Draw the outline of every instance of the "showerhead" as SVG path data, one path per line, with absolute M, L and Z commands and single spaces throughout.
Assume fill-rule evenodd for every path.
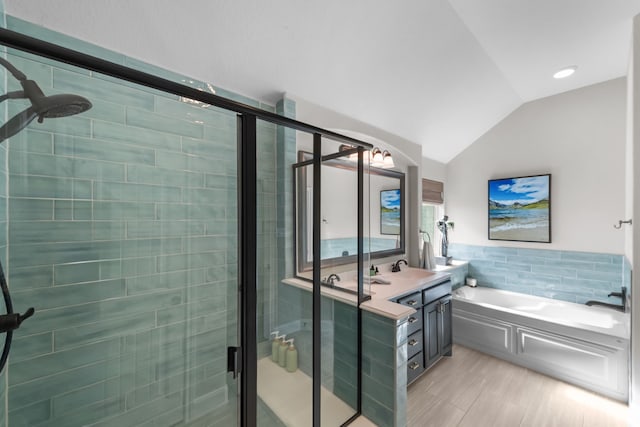
M 56 118 L 65 117 L 81 113 L 91 108 L 92 106 L 91 102 L 85 98 L 77 95 L 67 94 L 61 94 L 49 96 L 45 95 L 35 81 L 27 79 L 25 75 L 18 70 L 11 64 L 3 58 L 0 57 L 0 64 L 7 68 L 16 79 L 20 81 L 24 91 L 10 92 L 0 97 L 0 103 L 6 99 L 14 99 L 25 98 L 29 99 L 32 105 L 9 120 L 0 129 L 0 142 L 16 134 L 23 129 L 37 117 L 40 124 L 46 118 Z
M 81 113 L 91 108 L 92 106 L 91 102 L 85 98 L 77 95 L 67 94 L 60 94 L 38 99 L 38 107 L 36 111 L 40 119 L 45 118 L 58 118 L 65 117 Z M 34 108 L 37 103 L 34 102 Z

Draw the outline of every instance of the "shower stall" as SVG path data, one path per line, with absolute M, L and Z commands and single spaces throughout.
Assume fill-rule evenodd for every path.
M 31 24 L 9 19 L 6 29 L 0 29 L 2 81 L 0 144 L 0 258 L 16 314 L 33 307 L 36 313 L 15 327 L 8 362 L 0 374 L 0 426 L 314 426 L 347 424 L 361 414 L 361 315 L 357 304 L 348 305 L 322 296 L 322 283 L 328 271 L 321 261 L 322 177 L 326 162 L 350 155 L 355 162 L 353 209 L 357 250 L 354 268 L 358 303 L 364 299 L 363 272 L 366 268 L 367 186 L 366 143 L 296 121 L 294 104 L 286 98 L 273 107 L 96 47 L 91 55 L 20 34 Z M 307 290 L 290 286 L 282 281 L 295 275 L 295 177 L 301 143 L 313 158 L 303 166 L 311 178 L 312 263 Z M 286 349 L 296 366 L 273 362 L 274 336 L 286 335 Z M 55 41 L 57 34 L 34 26 L 33 33 Z

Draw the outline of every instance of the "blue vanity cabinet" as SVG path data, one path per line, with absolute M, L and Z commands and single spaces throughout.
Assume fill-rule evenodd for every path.
M 441 321 L 441 328 L 440 332 L 441 336 L 440 344 L 441 342 L 440 354 L 444 356 L 451 356 L 452 354 L 453 337 L 452 330 L 452 299 L 451 294 L 440 299 Z
M 452 316 L 451 293 L 451 281 L 446 281 L 423 291 L 423 300 L 425 304 L 423 311 L 423 324 L 425 356 L 424 367 L 427 369 L 444 356 L 450 356 L 452 348 Z
M 452 348 L 452 315 L 451 294 L 452 284 L 450 280 L 445 281 L 431 285 L 396 300 L 396 302 L 413 308 L 417 311 L 409 317 L 407 328 L 407 384 L 411 383 L 443 356 L 450 356 Z
M 440 352 L 439 350 L 441 346 L 439 338 L 439 330 L 441 329 L 440 310 L 439 301 L 434 301 L 424 307 L 423 311 L 424 315 L 423 328 L 426 353 L 425 356 L 425 367 L 429 367 L 435 363 L 440 357 Z
M 436 362 L 443 356 L 450 356 L 452 349 L 452 314 L 451 295 L 440 298 L 424 307 L 424 341 L 426 350 L 425 355 L 425 368 L 428 368 Z

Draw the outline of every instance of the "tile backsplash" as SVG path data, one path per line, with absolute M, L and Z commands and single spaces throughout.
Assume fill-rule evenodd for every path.
M 479 285 L 573 302 L 582 304 L 589 300 L 597 300 L 620 304 L 620 299 L 615 297 L 608 298 L 608 294 L 614 291 L 619 292 L 622 285 L 630 286 L 629 274 L 625 273 L 624 255 L 538 249 L 467 245 L 452 242 L 449 247 L 451 255 L 456 259 L 469 261 L 469 276 L 477 279 Z

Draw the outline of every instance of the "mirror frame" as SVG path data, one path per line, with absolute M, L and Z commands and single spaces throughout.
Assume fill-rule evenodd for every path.
M 306 261 L 307 231 L 309 226 L 306 213 L 307 199 L 306 190 L 307 170 L 304 166 L 309 166 L 314 154 L 300 150 L 298 154 L 298 163 L 293 165 L 294 194 L 293 199 L 293 211 L 295 224 L 294 229 L 294 249 L 297 269 L 296 276 L 300 273 L 310 271 L 314 263 Z M 405 173 L 387 169 L 370 166 L 368 174 L 396 178 L 400 181 L 399 187 L 401 195 L 400 206 L 400 246 L 397 248 L 372 252 L 364 252 L 372 259 L 378 259 L 405 253 L 405 206 L 406 202 L 405 181 Z M 338 153 L 322 157 L 322 166 L 331 166 L 357 172 L 357 163 L 341 159 L 350 153 Z M 322 259 L 321 268 L 357 263 L 357 253 L 353 255 Z

